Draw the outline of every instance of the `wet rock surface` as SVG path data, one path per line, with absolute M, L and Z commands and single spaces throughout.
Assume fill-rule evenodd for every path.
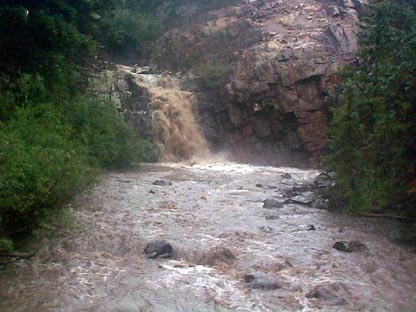
M 251 273 L 244 275 L 244 281 L 249 284 L 249 287 L 253 289 L 270 290 L 275 290 L 281 288 L 282 288 L 282 284 L 277 278 L 273 277 L 261 272 L 257 272 L 255 273 Z
M 339 241 L 334 243 L 333 248 L 339 251 L 348 252 L 354 252 L 365 251 L 367 250 L 367 246 L 363 243 L 359 241 L 353 241 L 347 242 Z
M 315 200 L 316 199 L 316 195 L 315 193 L 311 191 L 307 191 L 291 198 L 290 201 L 291 202 L 295 204 L 298 204 L 310 206 Z
M 173 249 L 171 245 L 165 241 L 155 241 L 148 244 L 147 245 L 144 250 L 144 254 L 145 254 L 147 258 L 151 259 L 160 258 L 168 258 L 172 257 L 173 251 Z
M 306 230 L 311 231 L 317 230 L 316 229 L 314 225 L 308 225 L 306 229 Z
M 172 182 L 171 182 L 167 180 L 161 179 L 157 179 L 159 180 L 155 180 L 152 184 L 154 185 L 161 186 L 168 186 L 172 185 Z
M 39 243 L 35 256 L 12 263 L 0 275 L 0 310 L 5 312 L 26 311 L 99 311 L 205 311 L 345 311 L 414 311 L 416 307 L 414 292 L 416 288 L 416 261 L 412 250 L 393 243 L 398 225 L 391 221 L 375 222 L 369 219 L 348 217 L 304 205 L 288 203 L 277 209 L 263 209 L 263 200 L 281 196 L 295 185 L 311 185 L 320 172 L 287 168 L 256 167 L 229 163 L 225 164 L 161 165 L 143 165 L 141 171 L 108 174 L 99 185 L 79 198 L 69 213 L 75 220 L 73 228 L 59 230 L 52 239 Z M 333 248 L 334 242 L 343 242 L 349 249 L 354 241 L 363 242 L 366 247 L 365 252 L 341 252 Z M 172 244 L 172 258 L 151 260 L 142 252 L 147 249 L 149 254 L 165 253 L 171 249 L 165 243 Z M 170 187 L 156 187 L 152 183 L 157 180 L 173 181 Z M 265 185 L 276 185 L 276 189 L 255 187 L 256 182 Z M 282 175 L 286 173 L 292 176 L 290 185 Z M 317 231 L 307 231 L 308 225 L 314 225 Z M 275 218 L 265 218 L 265 213 L 273 213 Z
M 225 88 L 218 87 L 199 97 L 200 116 L 205 136 L 215 145 L 231 147 L 238 161 L 274 165 L 294 165 L 305 164 L 304 160 L 312 158 L 316 160 L 325 152 L 328 138 L 328 105 L 340 81 L 337 71 L 346 64 L 354 62 L 357 49 L 356 34 L 358 30 L 359 13 L 367 2 L 363 0 L 347 1 L 303 0 L 266 0 L 262 1 L 239 1 L 235 4 L 216 10 L 202 13 L 200 17 L 188 18 L 196 10 L 194 5 L 183 6 L 183 19 L 189 21 L 183 26 L 168 31 L 159 42 L 157 51 L 152 60 L 162 68 L 168 68 L 173 71 L 182 71 L 211 64 L 214 59 L 216 64 L 229 69 L 231 78 Z

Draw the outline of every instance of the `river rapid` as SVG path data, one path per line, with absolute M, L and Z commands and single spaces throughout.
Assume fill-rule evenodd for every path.
M 230 163 L 212 163 L 208 164 L 144 164 L 138 172 L 110 173 L 91 191 L 84 194 L 72 204 L 69 214 L 76 222 L 77 226 L 60 230 L 52 239 L 42 242 L 34 257 L 13 262 L 0 275 L 0 311 L 124 311 L 402 311 L 416 311 L 416 259 L 414 250 L 394 243 L 397 225 L 392 222 L 354 218 L 303 205 L 288 203 L 279 208 L 265 209 L 262 202 L 268 198 L 278 198 L 295 185 L 312 183 L 319 171 L 290 168 L 259 167 Z M 167 240 L 174 249 L 173 257 L 168 259 L 148 259 L 143 254 L 144 246 L 155 240 Z M 366 247 L 354 252 L 344 252 L 332 248 L 336 241 L 361 241 Z M 153 185 L 156 180 L 171 182 L 166 185 Z

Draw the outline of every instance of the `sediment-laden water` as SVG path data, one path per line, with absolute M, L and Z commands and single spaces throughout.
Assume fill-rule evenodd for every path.
M 257 167 L 228 163 L 186 165 L 143 165 L 141 171 L 108 174 L 100 184 L 80 198 L 71 213 L 80 225 L 56 233 L 55 238 L 43 243 L 34 257 L 11 264 L 0 276 L 0 311 L 230 311 L 416 311 L 416 258 L 413 250 L 393 243 L 395 224 L 386 222 L 382 223 L 360 218 L 350 218 L 307 206 L 287 203 L 280 208 L 264 209 L 263 200 L 273 197 L 278 198 L 293 186 L 310 183 L 320 172 L 287 168 Z M 170 259 L 147 259 L 142 252 L 148 242 L 164 239 L 173 246 L 174 256 Z M 331 248 L 336 241 L 359 241 L 366 247 L 353 252 L 344 252 Z M 173 185 L 154 186 L 153 182 L 160 179 L 170 181 Z M 309 230 L 312 224 L 316 230 Z

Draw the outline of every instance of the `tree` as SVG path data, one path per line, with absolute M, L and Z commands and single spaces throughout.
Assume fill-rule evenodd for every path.
M 415 142 L 416 132 L 416 23 L 415 3 L 410 0 L 382 0 L 372 3 L 372 14 L 364 21 L 359 37 L 361 49 L 358 55 L 359 65 L 347 67 L 343 73 L 344 79 L 343 104 L 335 110 L 331 128 L 330 141 L 331 154 L 329 158 L 330 167 L 337 173 L 338 200 L 342 200 L 346 207 L 353 210 L 386 209 L 395 209 L 414 217 L 415 212 L 416 158 L 416 146 Z

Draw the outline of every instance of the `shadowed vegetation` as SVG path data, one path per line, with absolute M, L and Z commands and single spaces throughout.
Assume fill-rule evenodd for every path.
M 332 124 L 330 148 L 331 146 L 330 166 L 337 174 L 337 195 L 334 203 L 354 211 L 389 211 L 415 219 L 416 189 L 416 54 L 416 18 L 414 2 L 408 0 L 394 1 L 386 0 L 373 2 L 371 16 L 365 19 L 360 34 L 361 49 L 358 56 L 358 64 L 346 68 L 343 73 L 344 77 L 342 100 L 342 105 L 335 109 Z

